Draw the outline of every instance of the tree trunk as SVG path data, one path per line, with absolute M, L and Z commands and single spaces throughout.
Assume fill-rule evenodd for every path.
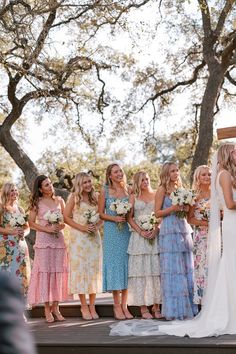
M 22 171 L 24 174 L 26 181 L 27 185 L 32 192 L 33 183 L 35 179 L 39 174 L 39 173 L 36 167 L 33 162 L 28 156 L 22 149 L 19 145 L 13 138 L 10 132 L 10 130 L 6 129 L 1 126 L 0 129 L 0 142 L 4 148 L 9 154 L 14 161 Z
M 199 136 L 191 168 L 191 179 L 196 168 L 200 165 L 208 163 L 208 159 L 211 146 L 212 147 L 213 137 L 214 112 L 216 105 L 217 100 L 224 78 L 225 72 L 223 72 L 219 65 L 217 69 L 215 66 L 214 70 L 210 71 L 210 75 L 207 84 L 204 94 L 201 106 L 200 118 L 199 131 Z

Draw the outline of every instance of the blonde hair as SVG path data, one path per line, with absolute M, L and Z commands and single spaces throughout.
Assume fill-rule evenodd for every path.
M 105 183 L 107 186 L 112 187 L 112 180 L 110 178 L 113 167 L 118 166 L 116 167 L 120 167 L 123 173 L 123 178 L 122 185 L 125 190 L 127 190 L 127 181 L 126 176 L 123 170 L 120 166 L 120 165 L 116 163 L 111 163 L 113 164 L 108 165 L 106 170 Z
M 83 183 L 85 178 L 91 178 L 91 177 L 88 173 L 84 172 L 79 172 L 81 173 L 76 174 L 73 185 L 72 193 L 73 191 L 75 198 L 75 202 L 77 206 L 79 206 L 83 198 Z M 94 187 L 93 185 L 92 188 L 90 192 L 88 194 L 89 203 L 92 205 L 97 205 L 97 198 Z
M 165 188 L 167 194 L 170 194 L 172 191 L 171 186 L 170 171 L 170 167 L 173 165 L 178 166 L 177 163 L 171 161 L 169 162 L 164 163 L 161 169 L 160 178 L 160 186 L 164 187 L 164 190 Z M 182 183 L 180 175 L 175 183 L 175 187 L 177 188 L 181 188 L 182 187 Z
M 2 186 L 0 197 L 1 203 L 4 209 L 6 207 L 8 200 L 9 202 L 10 193 L 13 188 L 17 188 L 15 184 L 13 183 L 8 182 L 6 183 Z
M 143 177 L 146 175 L 149 177 L 148 173 L 142 170 L 143 171 L 136 172 L 133 177 L 132 192 L 134 193 L 135 197 L 140 197 L 141 193 L 141 186 Z
M 193 178 L 193 182 L 192 187 L 195 191 L 200 192 L 200 183 L 199 179 L 201 174 L 203 170 L 207 170 L 210 171 L 210 167 L 206 165 L 201 165 L 197 167 L 194 172 Z
M 228 171 L 231 175 L 233 180 L 232 181 L 232 185 L 235 189 L 236 187 L 236 165 L 232 156 L 232 153 L 236 147 L 236 145 L 232 143 L 226 143 L 222 145 L 221 145 L 218 150 L 217 155 L 218 165 L 219 163 L 220 167 Z

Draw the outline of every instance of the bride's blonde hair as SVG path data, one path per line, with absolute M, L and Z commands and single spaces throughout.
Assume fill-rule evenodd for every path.
M 75 201 L 76 205 L 79 206 L 83 198 L 83 183 L 85 178 L 91 178 L 91 177 L 88 173 L 84 172 L 77 173 L 74 180 L 72 192 L 74 193 Z M 89 203 L 92 205 L 97 205 L 97 198 L 95 190 L 93 184 L 91 190 L 88 194 Z
M 193 182 L 192 187 L 198 194 L 200 191 L 200 180 L 199 182 L 200 176 L 203 170 L 207 170 L 210 171 L 210 167 L 206 165 L 201 165 L 199 166 L 195 169 L 193 177 Z
M 171 186 L 170 171 L 170 167 L 173 165 L 178 166 L 175 162 L 169 161 L 163 164 L 160 175 L 160 186 L 164 187 L 164 190 L 165 188 L 167 194 L 170 194 L 172 191 Z M 180 175 L 175 183 L 175 187 L 177 188 L 181 188 L 182 187 L 182 183 Z
M 143 171 L 136 172 L 133 177 L 132 192 L 134 193 L 135 197 L 140 197 L 141 193 L 141 188 L 142 180 L 144 176 L 148 176 L 149 180 L 150 180 L 148 173 L 142 170 Z
M 232 185 L 235 189 L 236 187 L 236 164 L 232 155 L 233 151 L 236 149 L 236 145 L 232 143 L 226 143 L 222 145 L 221 145 L 218 150 L 217 157 L 218 163 L 220 167 L 226 170 L 231 174 L 232 178 Z

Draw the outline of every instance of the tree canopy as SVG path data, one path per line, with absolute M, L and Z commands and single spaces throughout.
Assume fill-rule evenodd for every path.
M 213 139 L 213 129 L 215 117 L 226 99 L 228 103 L 235 101 L 235 74 L 236 52 L 235 0 L 200 0 L 196 1 L 180 0 L 176 1 L 134 0 L 83 0 L 79 2 L 75 0 L 3 0 L 0 6 L 0 70 L 1 80 L 0 113 L 3 118 L 0 127 L 0 143 L 23 172 L 29 188 L 38 172 L 36 165 L 24 150 L 21 139 L 17 138 L 18 128 L 15 124 L 27 116 L 40 121 L 45 115 L 55 122 L 55 129 L 62 125 L 85 141 L 95 151 L 99 137 L 106 138 L 107 132 L 104 128 L 107 120 L 114 139 L 123 134 L 129 134 L 136 129 L 145 148 L 158 137 L 158 124 L 165 116 L 168 121 L 175 118 L 175 109 L 184 111 L 190 122 L 188 129 L 193 130 L 189 160 L 192 164 L 192 171 L 198 165 L 207 162 Z M 120 34 L 127 34 L 132 44 L 127 50 L 125 42 L 120 42 L 118 50 L 112 43 Z M 118 89 L 123 95 L 121 100 L 111 89 L 110 82 L 115 76 L 118 84 Z M 141 10 L 148 14 L 151 18 L 140 17 Z M 185 105 L 176 103 L 176 97 L 181 97 Z M 148 47 L 156 43 L 156 53 Z M 152 54 L 148 59 L 147 53 Z

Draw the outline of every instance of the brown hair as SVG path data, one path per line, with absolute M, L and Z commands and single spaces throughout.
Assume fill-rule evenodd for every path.
M 43 195 L 40 189 L 42 186 L 43 181 L 50 177 L 47 176 L 45 175 L 41 175 L 37 176 L 34 182 L 32 194 L 31 193 L 29 209 L 30 210 L 34 209 L 38 210 L 38 206 L 39 200 Z M 52 199 L 56 199 L 55 198 L 54 188 L 52 194 Z

